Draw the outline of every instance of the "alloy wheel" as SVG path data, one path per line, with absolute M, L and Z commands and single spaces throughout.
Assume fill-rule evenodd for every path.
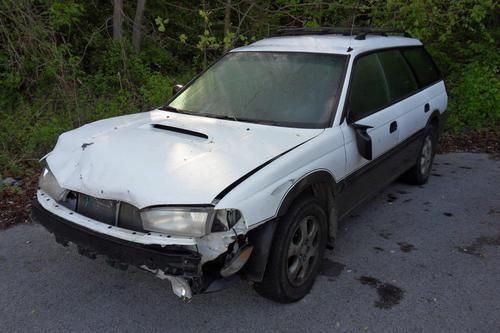
M 308 278 L 312 271 L 315 263 L 318 259 L 319 253 L 319 222 L 317 218 L 313 216 L 307 216 L 300 221 L 297 225 L 288 249 L 287 274 L 289 282 L 294 286 L 299 286 Z
M 422 175 L 426 175 L 429 171 L 432 160 L 432 157 L 433 143 L 431 135 L 427 135 L 424 142 L 422 148 L 420 160 L 420 170 Z

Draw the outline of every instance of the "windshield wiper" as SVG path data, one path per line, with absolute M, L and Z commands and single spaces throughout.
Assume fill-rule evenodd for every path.
M 167 111 L 169 111 L 178 113 L 187 114 L 204 117 L 208 117 L 227 120 L 238 121 L 240 121 L 233 115 L 220 115 L 194 112 L 177 108 L 169 105 L 167 105 L 162 107 L 161 106 L 160 110 Z
M 206 116 L 212 117 L 214 118 L 226 120 L 239 121 L 235 116 L 231 115 L 232 116 L 226 115 L 218 115 L 210 114 L 206 114 Z

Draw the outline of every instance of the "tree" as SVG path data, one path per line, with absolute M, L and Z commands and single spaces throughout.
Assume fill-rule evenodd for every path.
M 113 22 L 113 40 L 117 40 L 121 39 L 123 34 L 122 30 L 123 20 L 123 0 L 114 0 Z
M 224 32 L 225 38 L 226 38 L 230 37 L 231 29 L 231 0 L 226 0 L 225 2 L 224 15 Z M 224 43 L 224 48 L 226 52 L 230 46 L 230 43 Z
M 132 43 L 135 50 L 140 50 L 142 34 L 142 22 L 143 16 L 146 0 L 138 0 L 137 3 L 136 11 L 133 26 Z

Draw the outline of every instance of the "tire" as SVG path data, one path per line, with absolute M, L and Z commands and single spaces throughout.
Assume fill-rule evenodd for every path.
M 408 183 L 416 185 L 421 185 L 427 183 L 432 169 L 433 160 L 435 154 L 438 136 L 437 126 L 432 124 L 425 130 L 424 138 L 419 150 L 415 164 L 411 169 L 407 171 L 404 178 Z
M 319 270 L 328 238 L 327 216 L 324 209 L 318 200 L 310 196 L 300 198 L 292 205 L 290 209 L 280 220 L 274 236 L 269 259 L 263 281 L 255 284 L 255 290 L 262 296 L 280 303 L 290 303 L 298 301 L 308 294 L 311 289 Z

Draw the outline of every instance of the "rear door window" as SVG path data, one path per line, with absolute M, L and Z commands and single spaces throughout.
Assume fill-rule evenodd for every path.
M 439 72 L 435 65 L 430 56 L 423 47 L 417 47 L 415 48 L 403 49 L 402 52 L 404 56 L 412 68 L 418 80 L 421 87 L 427 86 L 436 82 L 440 80 Z
M 408 65 L 399 50 L 391 50 L 378 53 L 378 56 L 386 76 L 388 87 L 389 88 L 390 102 L 393 103 L 413 94 L 418 88 L 417 83 Z
M 349 116 L 352 122 L 366 117 L 381 109 L 389 103 L 389 96 L 387 86 L 381 65 L 376 54 L 369 54 L 358 59 L 355 63 L 353 71 L 348 103 L 349 109 Z

